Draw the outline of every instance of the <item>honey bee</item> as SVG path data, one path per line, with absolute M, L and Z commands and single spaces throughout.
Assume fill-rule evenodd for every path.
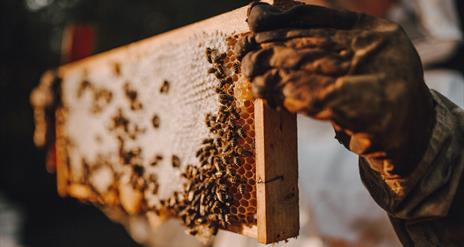
M 227 214 L 224 216 L 224 219 L 225 223 L 229 224 L 230 225 L 232 221 L 231 216 Z
M 221 138 L 215 138 L 214 143 L 215 145 L 219 147 L 222 146 L 222 142 Z
M 217 226 L 210 227 L 212 228 L 212 235 L 216 235 L 217 234 L 219 229 L 218 228 Z
M 170 83 L 166 80 L 164 80 L 160 88 L 159 92 L 162 94 L 167 94 L 169 91 L 170 87 Z
M 195 194 L 194 191 L 190 191 L 188 194 L 188 198 L 187 196 L 188 201 L 192 202 L 194 198 Z
M 177 201 L 177 199 L 176 201 L 177 197 L 172 196 L 174 197 L 170 197 L 168 201 L 168 207 L 171 208 L 172 208 L 176 205 Z
M 223 94 L 224 92 L 225 91 L 221 88 L 217 87 L 216 89 L 215 87 L 215 92 L 219 94 Z
M 226 57 L 226 53 L 222 53 L 218 55 L 213 57 L 214 64 L 215 63 L 222 63 L 223 61 Z
M 212 165 L 213 167 L 214 163 L 213 165 L 214 161 L 214 156 L 212 152 L 210 152 L 208 156 L 206 158 L 207 163 Z
M 180 158 L 176 155 L 172 155 L 172 165 L 175 169 L 176 168 L 180 167 L 181 163 Z
M 234 184 L 238 182 L 238 178 L 234 175 L 230 175 L 228 178 L 228 180 L 229 182 Z
M 198 159 L 204 152 L 205 151 L 201 148 L 197 150 L 195 155 Z
M 230 144 L 229 144 L 225 146 L 223 150 L 226 154 L 227 153 L 233 150 L 233 146 Z
M 231 140 L 230 139 L 230 144 L 234 147 L 236 147 L 238 143 L 238 138 L 235 137 L 237 136 L 233 136 Z
M 243 163 L 242 159 L 236 156 L 234 156 L 233 159 L 233 163 L 238 166 L 241 166 Z
M 205 54 L 208 62 L 209 63 L 211 64 L 213 62 L 211 54 L 212 54 L 212 49 L 210 48 L 206 48 Z
M 195 221 L 199 224 L 204 224 L 206 221 L 206 219 L 202 217 L 199 218 Z
M 184 188 L 186 191 L 190 191 L 190 190 L 192 187 L 192 183 L 189 182 L 184 184 Z
M 231 164 L 227 164 L 229 165 L 222 166 L 224 167 L 223 169 L 226 173 L 227 175 L 231 175 L 236 174 L 233 172 L 236 172 L 232 169 L 231 168 Z
M 228 164 L 230 159 L 230 157 L 226 156 L 222 156 L 221 159 L 223 164 Z
M 229 102 L 234 100 L 234 97 L 230 95 L 226 94 L 222 94 L 220 95 L 219 96 L 220 100 L 225 102 Z
M 230 106 L 222 105 L 219 107 L 219 112 L 231 111 L 230 110 Z
M 186 233 L 190 235 L 195 236 L 198 234 L 198 231 L 194 229 L 190 229 L 186 230 Z
M 237 133 L 240 138 L 245 138 L 246 136 L 246 132 L 243 128 L 239 128 L 238 130 L 237 128 Z
M 216 73 L 217 69 L 214 67 L 210 67 L 212 68 L 209 68 L 207 72 L 210 74 Z
M 216 190 L 215 194 L 217 199 L 221 202 L 223 203 L 225 199 L 224 194 L 223 195 L 222 191 L 218 190 Z
M 225 73 L 220 71 L 221 70 L 216 70 L 214 73 L 214 74 L 217 79 L 221 79 L 225 78 L 226 74 L 225 76 Z
M 240 119 L 240 114 L 235 110 L 233 111 L 231 111 L 231 113 L 234 118 L 234 121 L 236 119 Z
M 246 189 L 246 184 L 243 183 L 238 185 L 238 191 L 241 192 L 239 193 L 243 195 L 245 193 Z
M 219 133 L 219 134 L 220 136 L 221 134 L 220 135 L 221 131 L 222 133 L 223 131 L 220 125 L 219 124 L 211 127 L 211 132 L 214 133 Z
M 235 74 L 241 73 L 240 72 L 240 64 L 237 62 L 233 64 L 233 69 Z
M 239 155 L 244 156 L 251 156 L 254 154 L 251 151 L 240 148 L 237 148 L 236 151 Z
M 202 144 L 212 144 L 213 143 L 213 139 L 209 138 L 205 139 L 202 141 Z
M 139 165 L 134 165 L 132 168 L 132 169 L 134 173 L 135 174 L 140 177 L 143 176 L 144 172 L 145 172 L 145 168 L 143 166 Z
M 221 172 L 225 169 L 221 169 L 223 168 L 217 163 L 214 163 L 214 168 L 216 168 L 216 171 Z
M 152 124 L 155 129 L 159 128 L 160 126 L 160 118 L 159 116 L 155 114 L 152 119 Z
M 205 120 L 204 120 L 208 128 L 212 127 L 211 126 L 211 119 L 212 115 L 211 113 L 207 113 L 205 116 Z

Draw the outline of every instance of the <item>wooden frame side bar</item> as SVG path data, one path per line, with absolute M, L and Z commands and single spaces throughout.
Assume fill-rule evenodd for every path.
M 275 111 L 268 107 L 263 100 L 258 99 L 255 101 L 256 165 L 257 197 L 258 241 L 262 243 L 272 243 L 298 236 L 299 231 L 298 182 L 297 137 L 297 128 L 296 115 L 290 113 L 284 110 L 279 111 Z

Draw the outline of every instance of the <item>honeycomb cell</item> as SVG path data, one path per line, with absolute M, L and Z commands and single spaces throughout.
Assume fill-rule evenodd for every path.
M 255 218 L 254 215 L 248 215 L 247 218 L 247 222 L 251 223 L 255 222 Z
M 244 199 L 240 200 L 240 205 L 244 207 L 248 207 L 249 205 L 248 201 Z
M 246 160 L 247 163 L 250 164 L 255 164 L 255 159 L 252 157 L 247 157 Z
M 245 193 L 243 196 L 246 200 L 250 200 L 250 206 L 251 205 L 255 205 L 256 203 L 256 202 L 255 200 L 253 204 L 253 201 L 249 199 L 251 199 L 252 198 L 251 193 Z
M 254 138 L 255 134 L 255 131 L 254 130 L 250 130 L 247 134 L 248 137 L 253 138 Z
M 241 206 L 238 208 L 238 212 L 241 214 L 244 214 L 246 211 L 245 207 Z
M 250 125 L 254 124 L 254 119 L 248 119 L 246 123 Z
M 250 199 L 250 204 L 252 205 L 256 205 L 257 201 L 256 203 L 256 199 Z
M 246 172 L 245 176 L 250 179 L 251 178 L 255 177 L 254 176 L 254 175 L 251 171 L 247 171 L 249 172 Z

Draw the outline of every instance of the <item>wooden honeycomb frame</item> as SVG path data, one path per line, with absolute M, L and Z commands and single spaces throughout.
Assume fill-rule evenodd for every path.
M 297 139 L 296 132 L 296 116 L 283 111 L 277 112 L 268 108 L 262 100 L 254 100 L 255 155 L 256 185 L 257 213 L 257 220 L 256 225 L 238 227 L 231 225 L 227 227 L 228 230 L 258 239 L 262 243 L 271 243 L 298 236 L 299 226 L 298 197 Z M 59 68 L 57 72 L 58 76 L 62 78 L 78 69 L 90 66 L 94 67 L 137 52 L 155 46 L 175 40 L 180 43 L 189 41 L 188 37 L 193 35 L 220 31 L 227 34 L 242 33 L 247 32 L 248 28 L 245 21 L 247 6 L 234 11 L 203 21 L 123 47 L 82 60 Z M 82 200 L 110 206 L 115 199 L 111 195 L 103 199 L 96 199 L 86 187 L 78 183 L 70 183 L 69 158 L 65 147 L 69 145 L 62 129 L 66 120 L 66 111 L 58 107 L 56 111 L 56 135 L 57 175 L 58 191 L 61 196 L 71 196 Z M 138 205 L 130 205 L 124 209 L 136 213 Z M 132 107 L 137 108 L 136 101 Z M 125 89 L 130 91 L 130 87 Z

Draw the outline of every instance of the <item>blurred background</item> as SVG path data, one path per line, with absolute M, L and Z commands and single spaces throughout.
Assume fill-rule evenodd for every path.
M 64 63 L 126 44 L 246 5 L 250 1 L 244 0 L 172 0 L 168 1 L 150 0 L 0 0 L 0 222 L 0 247 L 16 247 L 137 246 L 121 225 L 113 223 L 95 207 L 83 204 L 69 198 L 58 198 L 56 191 L 55 175 L 46 172 L 46 151 L 37 149 L 33 143 L 33 115 L 29 100 L 30 92 L 38 83 L 43 72 Z M 300 215 L 307 215 L 306 219 L 302 218 L 300 237 L 286 246 L 399 246 L 385 214 L 373 201 L 361 183 L 356 165 L 357 157 L 347 151 L 334 140 L 332 126 L 301 117 L 299 121 Z M 403 26 L 419 52 L 425 69 L 425 80 L 429 86 L 444 94 L 457 104 L 464 108 L 464 44 L 463 40 L 464 0 L 308 0 L 308 2 L 338 6 L 394 20 Z M 221 232 L 215 246 L 256 246 L 256 241 Z
M 68 198 L 64 199 L 57 196 L 54 175 L 46 172 L 45 165 L 45 151 L 38 150 L 33 143 L 33 116 L 29 101 L 30 92 L 37 84 L 43 72 L 73 58 L 62 53 L 62 40 L 65 33 L 71 31 L 73 26 L 83 27 L 74 32 L 83 40 L 84 47 L 80 47 L 77 56 L 83 56 L 88 52 L 97 53 L 141 39 L 246 5 L 250 1 L 242 0 L 227 1 L 207 0 L 197 0 L 193 1 L 177 0 L 164 1 L 158 0 L 98 0 L 0 0 L 0 7 L 0 151 L 0 247 L 27 246 L 35 247 L 74 246 L 137 246 L 120 225 L 113 223 L 96 208 Z

